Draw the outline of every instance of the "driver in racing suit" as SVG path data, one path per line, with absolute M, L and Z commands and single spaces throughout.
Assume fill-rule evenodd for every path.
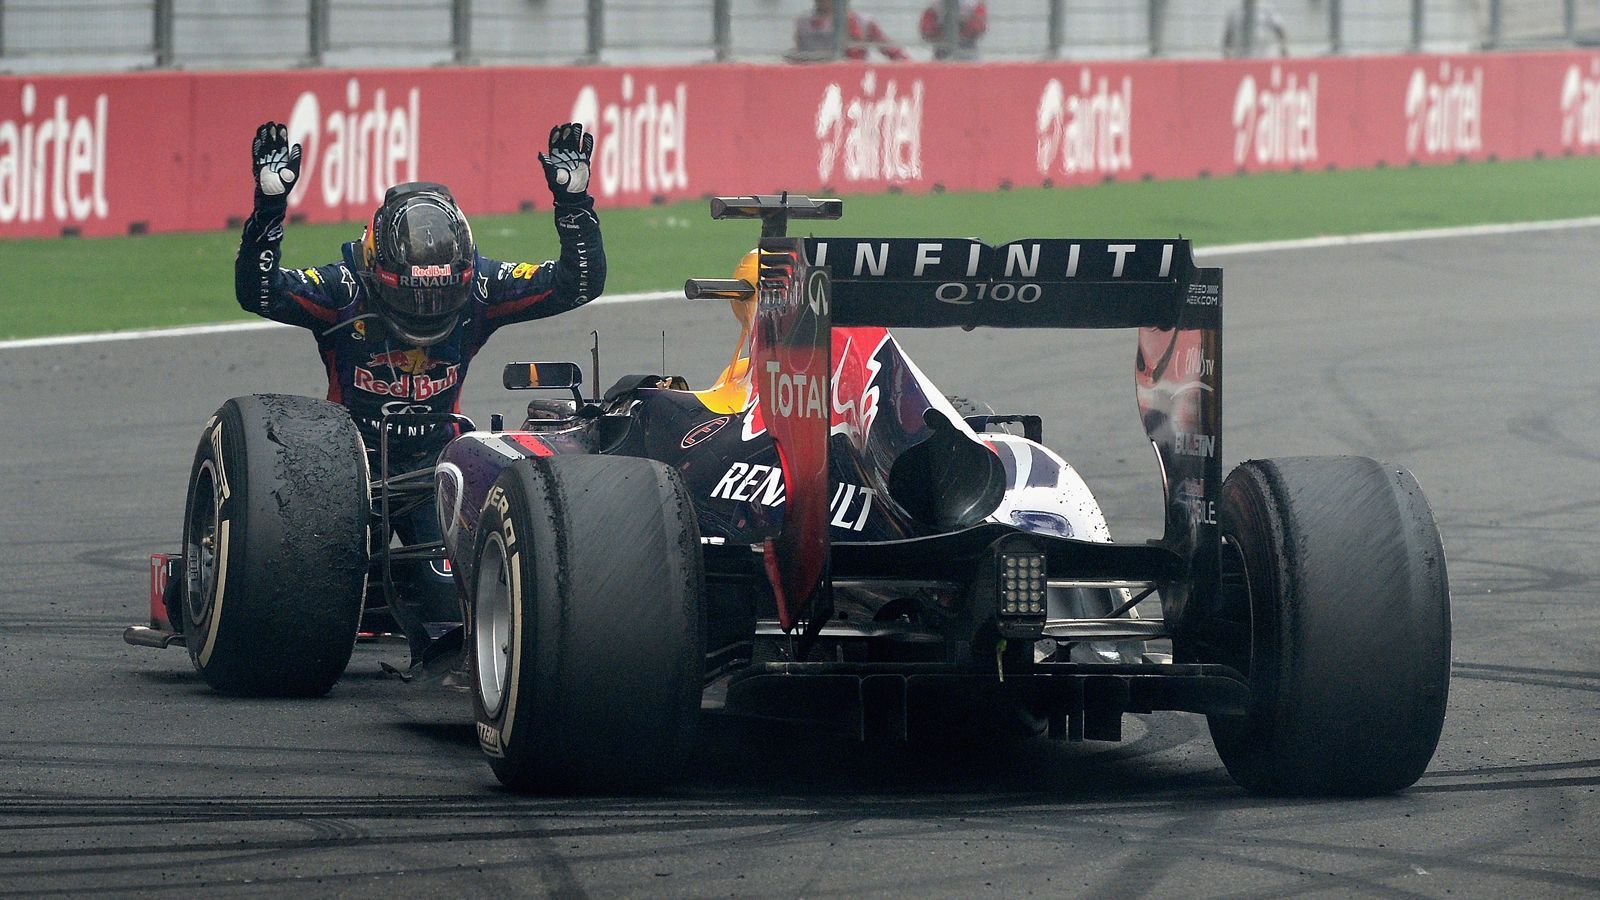
M 258 128 L 252 146 L 255 209 L 245 224 L 235 266 L 236 298 L 243 309 L 273 320 L 313 330 L 328 377 L 328 399 L 349 409 L 366 444 L 372 471 L 379 471 L 378 448 L 383 415 L 398 412 L 455 413 L 469 363 L 491 334 L 503 325 L 559 314 L 582 305 L 602 293 L 607 265 L 597 218 L 587 188 L 593 139 L 578 123 L 556 126 L 549 135 L 549 152 L 538 155 L 554 200 L 554 216 L 561 249 L 559 259 L 538 264 L 497 261 L 478 255 L 467 221 L 445 186 L 423 181 L 391 187 L 359 241 L 344 244 L 340 261 L 309 269 L 282 269 L 280 247 L 289 195 L 300 179 L 301 145 L 289 146 L 286 126 L 269 121 Z M 439 629 L 428 624 L 460 622 L 460 612 L 451 580 L 438 562 L 412 561 L 393 563 L 398 596 L 390 612 L 407 634 L 414 663 Z M 452 426 L 390 424 L 388 475 L 431 466 L 456 429 Z M 441 537 L 431 502 L 394 521 L 394 531 L 405 545 L 433 541 Z

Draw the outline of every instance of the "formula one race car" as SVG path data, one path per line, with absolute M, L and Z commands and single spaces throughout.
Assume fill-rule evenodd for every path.
M 1022 240 L 994 247 L 974 240 L 787 238 L 789 218 L 838 218 L 841 203 L 783 195 L 713 199 L 712 218 L 760 219 L 763 237 L 735 279 L 688 281 L 687 297 L 729 300 L 741 322 L 740 349 L 712 389 L 697 391 L 663 373 L 631 377 L 587 400 L 574 363 L 512 364 L 506 387 L 562 391 L 562 398 L 534 400 L 520 429 L 470 430 L 451 441 L 433 469 L 389 474 L 384 440 L 374 479 L 356 428 L 342 408 L 311 399 L 263 395 L 229 400 L 206 427 L 190 482 L 183 553 L 155 558 L 151 627 L 128 630 L 134 644 L 185 644 L 206 681 L 224 692 L 298 694 L 326 693 L 348 663 L 367 597 L 391 591 L 394 560 L 447 560 L 462 597 L 462 622 L 426 653 L 471 686 L 480 744 L 499 780 L 517 790 L 635 790 L 665 783 L 684 767 L 703 709 L 805 720 L 874 740 L 903 740 L 931 714 L 1073 740 L 1119 740 L 1123 714 L 1176 709 L 1204 713 L 1227 771 L 1251 791 L 1301 794 L 1390 792 L 1414 783 L 1433 755 L 1444 716 L 1449 674 L 1449 599 L 1443 551 L 1427 501 L 1406 470 L 1355 457 L 1249 460 L 1222 478 L 1221 270 L 1195 267 L 1186 240 Z M 1041 443 L 1038 417 L 957 409 L 904 354 L 888 327 L 1137 328 L 1136 401 L 1164 479 L 1164 537 L 1141 544 L 1114 544 L 1095 498 L 1069 464 Z M 436 502 L 443 542 L 392 548 L 388 523 L 402 509 Z M 1137 617 L 1136 604 L 1158 595 L 1161 617 Z

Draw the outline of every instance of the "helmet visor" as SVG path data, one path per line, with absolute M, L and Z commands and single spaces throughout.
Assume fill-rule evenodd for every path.
M 410 266 L 407 274 L 393 273 L 379 267 L 375 271 L 377 294 L 387 313 L 402 321 L 425 326 L 451 317 L 464 306 L 469 298 L 473 275 L 472 267 L 469 263 L 462 271 L 456 272 L 448 265 Z

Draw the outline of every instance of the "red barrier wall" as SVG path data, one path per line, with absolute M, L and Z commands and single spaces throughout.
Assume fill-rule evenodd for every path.
M 1175 61 L 945 65 L 704 66 L 648 68 L 521 68 L 124 74 L 0 79 L 0 237 L 220 228 L 249 210 L 248 144 L 258 122 L 285 118 L 308 158 L 292 211 L 312 222 L 366 218 L 388 184 L 416 178 L 448 182 L 469 214 L 549 204 L 535 158 L 550 125 L 576 117 L 599 139 L 592 189 L 604 207 L 721 193 L 800 191 L 961 190 L 1254 171 L 1591 153 L 1600 145 L 1600 52 L 1337 58 L 1271 61 Z

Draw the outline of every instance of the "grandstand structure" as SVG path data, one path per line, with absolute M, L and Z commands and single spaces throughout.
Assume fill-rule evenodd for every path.
M 0 72 L 19 74 L 83 71 L 464 65 L 628 65 L 784 61 L 793 47 L 794 22 L 812 8 L 812 0 L 0 0 Z M 1507 48 L 1564 47 L 1600 42 L 1600 0 L 987 0 L 988 28 L 979 45 L 981 60 L 1189 58 L 1221 55 L 1225 18 L 1237 7 L 1248 18 L 1275 15 L 1286 31 L 1289 56 L 1452 51 Z M 932 59 L 935 45 L 919 33 L 919 21 L 930 0 L 834 0 L 872 18 L 915 59 Z

